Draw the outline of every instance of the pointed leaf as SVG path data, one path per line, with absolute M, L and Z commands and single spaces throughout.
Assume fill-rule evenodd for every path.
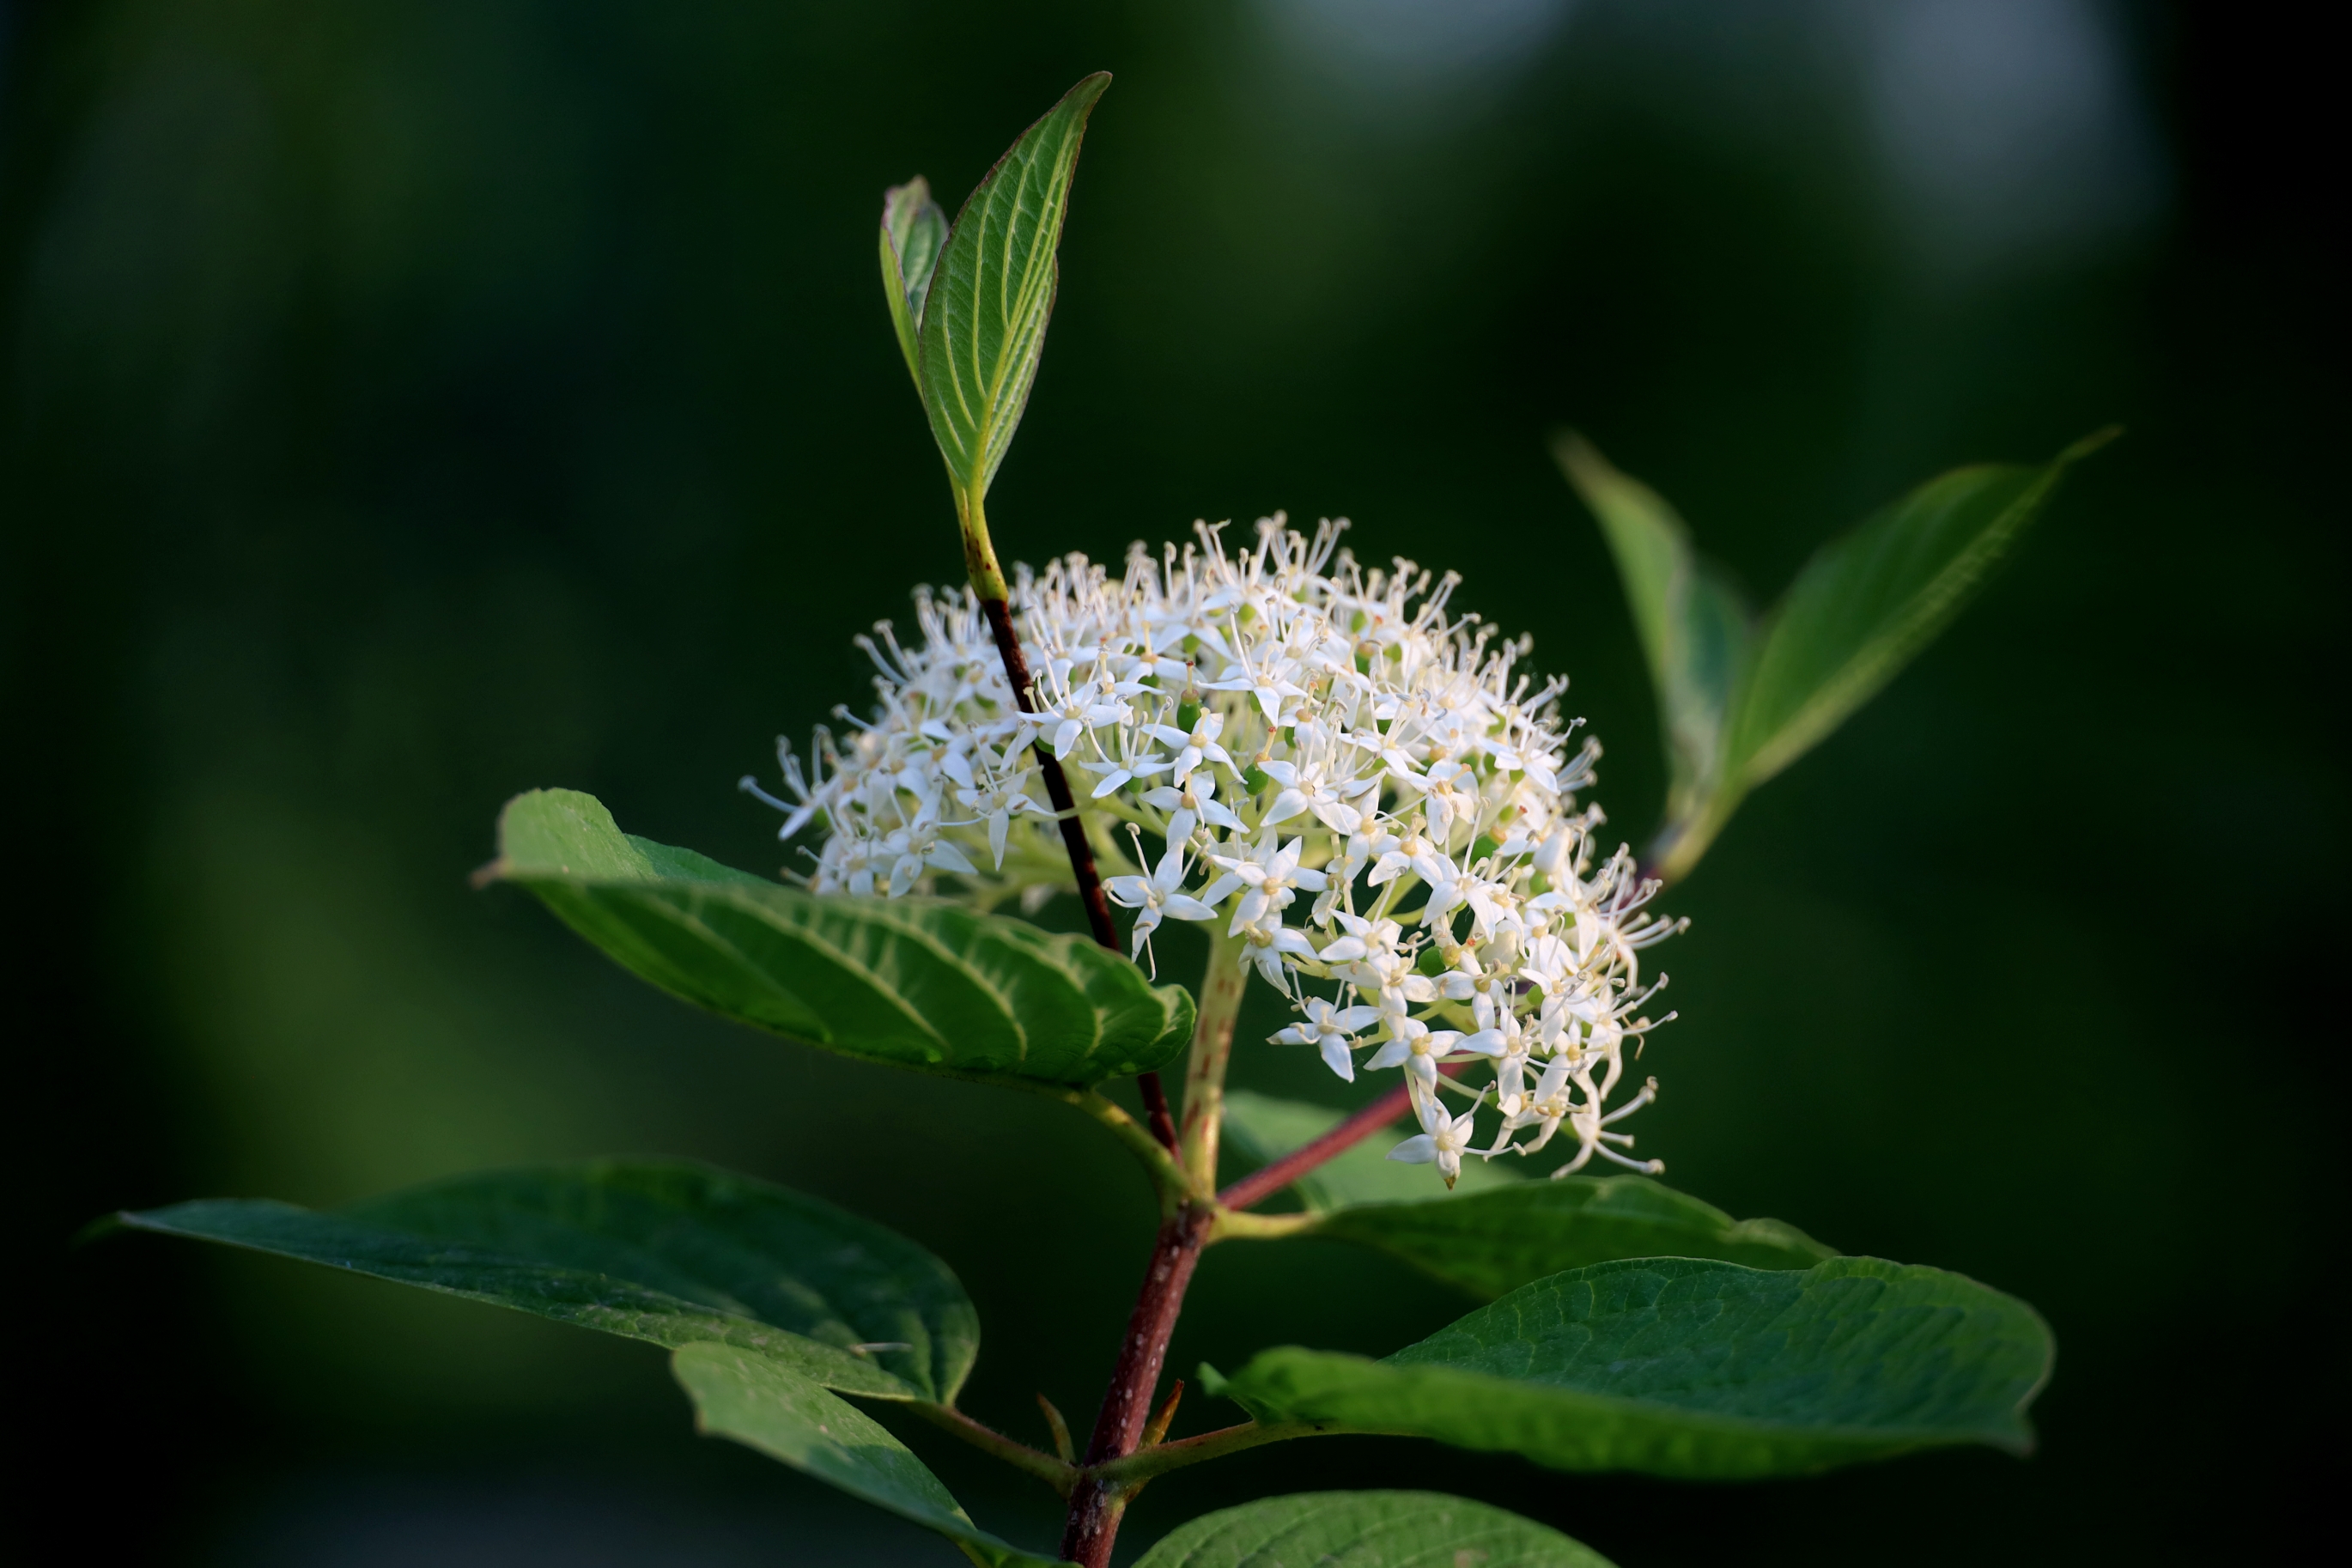
M 1057 287 L 1057 249 L 1087 115 L 1111 79 L 1107 72 L 1086 77 L 1018 140 L 968 197 L 950 233 L 921 320 L 918 378 L 932 430 L 962 502 L 968 508 L 984 496 L 1022 417 L 1036 370 Z
M 947 216 L 932 197 L 927 182 L 919 174 L 906 184 L 887 189 L 881 223 L 880 258 L 891 320 L 907 364 L 919 389 L 919 331 L 936 265 L 949 232 Z
M 1186 1048 L 1192 1027 L 1192 1000 L 1180 986 L 1154 986 L 1137 965 L 1079 937 L 1048 935 L 1023 922 L 932 900 L 821 896 L 752 877 L 692 853 L 623 834 L 593 796 L 562 790 L 531 792 L 510 801 L 500 819 L 501 855 L 486 874 L 527 887 L 577 931 L 638 976 L 723 1016 L 859 1058 L 965 1076 L 1081 1085 L 1158 1068 Z
M 1686 526 L 1670 506 L 1650 488 L 1613 468 L 1581 436 L 1565 432 L 1553 442 L 1556 458 L 1599 521 L 1616 562 L 1651 673 L 1671 768 L 1669 821 L 1694 821 L 1707 811 L 1712 796 L 1730 786 L 1725 769 L 1726 714 L 1753 651 L 1754 634 L 1738 590 L 1721 571 L 1696 556 Z
M 956 1541 L 976 1561 L 994 1568 L 1047 1568 L 1055 1560 L 1022 1552 L 976 1526 L 934 1474 L 882 1426 L 814 1382 L 769 1360 L 714 1343 L 683 1346 L 673 1355 L 673 1372 L 695 1405 L 700 1431 L 737 1441 L 821 1480 Z
M 1575 1176 L 1522 1182 L 1465 1197 L 1412 1203 L 1383 1203 L 1344 1208 L 1325 1216 L 1310 1232 L 1379 1248 L 1476 1295 L 1491 1298 L 1567 1269 L 1615 1260 L 1662 1257 L 1717 1259 L 1765 1269 L 1801 1269 L 1837 1255 L 1792 1226 L 1770 1218 L 1738 1221 L 1712 1205 L 1639 1175 Z
M 1386 1152 L 1409 1133 L 1402 1124 L 1392 1135 L 1375 1134 L 1298 1179 L 1289 1189 L 1310 1212 L 1326 1212 L 1358 1204 L 1429 1201 L 1436 1203 L 1521 1182 L 1521 1173 L 1497 1163 L 1465 1163 L 1455 1188 L 1450 1194 L 1430 1167 L 1388 1161 Z M 1233 1089 L 1225 1094 L 1224 1138 L 1232 1151 L 1258 1167 L 1271 1163 L 1322 1135 L 1345 1117 L 1344 1111 Z
M 971 1368 L 978 1344 L 977 1315 L 956 1277 L 936 1257 L 892 1231 L 803 1194 L 686 1161 L 633 1160 L 541 1167 L 458 1177 L 320 1213 L 270 1201 L 205 1200 L 119 1216 L 134 1228 L 215 1241 L 451 1294 L 670 1347 L 712 1341 L 767 1358 L 830 1387 L 874 1397 L 950 1401 Z
M 1980 1442 L 2021 1453 L 2032 1446 L 2024 1409 L 2046 1379 L 2053 1350 L 2046 1326 L 2027 1305 L 1955 1274 L 1858 1258 L 1828 1260 L 1802 1272 L 1756 1270 L 1727 1263 L 1664 1258 L 1601 1264 L 1527 1285 L 1382 1362 L 1290 1347 L 1263 1352 L 1230 1381 L 1203 1367 L 1208 1392 L 1233 1396 L 1263 1418 L 1318 1421 L 1362 1430 L 1428 1436 L 1468 1449 L 1514 1451 L 1549 1468 L 1576 1470 L 1629 1469 L 1697 1479 L 1800 1473 L 1942 1445 Z
M 1611 1568 L 1607 1559 L 1555 1530 L 1492 1506 L 1444 1494 L 1415 1491 L 1332 1491 L 1270 1498 L 1194 1519 L 1155 1544 L 1134 1568 L 1283 1568 L 1288 1564 L 1351 1568 Z
M 1886 684 L 1910 658 L 1946 627 L 2049 499 L 2066 468 L 2112 438 L 2112 430 L 2088 437 L 2045 465 L 1990 465 L 1958 469 L 1933 479 L 1814 555 L 1773 612 L 1731 723 L 1730 764 L 1748 786 L 1766 781 L 1822 739 Z

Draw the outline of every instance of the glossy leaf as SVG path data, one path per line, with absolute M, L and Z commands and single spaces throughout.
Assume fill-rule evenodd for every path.
M 1939 476 L 1816 553 L 1771 615 L 1731 727 L 1730 763 L 1746 784 L 1761 784 L 1819 742 L 1876 692 L 1953 618 L 2049 499 L 2067 466 L 2102 446 L 2114 433 L 2104 431 L 2040 466 L 1990 465 L 1962 468 Z
M 933 434 L 966 509 L 983 497 L 1020 422 L 1034 377 L 1057 288 L 1057 250 L 1087 116 L 1111 79 L 1107 72 L 1086 77 L 1016 142 L 970 195 L 955 219 L 937 268 L 920 325 L 918 378 Z
M 1349 1206 L 1326 1215 L 1310 1233 L 1357 1242 L 1391 1254 L 1449 1283 L 1489 1299 L 1564 1270 L 1622 1259 L 1667 1258 L 1717 1259 L 1766 1269 L 1801 1269 L 1837 1255 L 1792 1226 L 1772 1219 L 1737 1220 L 1714 1206 L 1640 1175 L 1577 1176 L 1522 1182 L 1462 1198 Z
M 1078 936 L 1049 935 L 1024 922 L 933 900 L 820 896 L 731 869 L 696 854 L 623 834 L 593 796 L 561 790 L 531 792 L 510 801 L 500 819 L 500 855 L 486 874 L 527 887 L 576 931 L 636 975 L 725 1017 L 860 1058 L 963 1076 L 1081 1084 L 1159 1068 L 1185 1048 L 1192 1027 L 1192 1000 L 1180 986 L 1153 986 L 1139 967 Z
M 1264 1351 L 1230 1381 L 1203 1367 L 1206 1388 L 1235 1398 L 1262 1418 L 1313 1420 L 1363 1430 L 1428 1436 L 1467 1449 L 1512 1451 L 1555 1469 L 1636 1471 L 1695 1479 L 1730 1479 L 1807 1472 L 1936 1446 L 1979 1442 L 2021 1453 L 2032 1444 L 2024 1409 L 2047 1378 L 2053 1350 L 2046 1326 L 2027 1305 L 1955 1274 L 1864 1258 L 1832 1258 L 1804 1271 L 1763 1271 L 1722 1262 L 1666 1258 L 1605 1263 L 1528 1284 L 1383 1361 L 1296 1348 Z
M 885 1510 L 946 1535 L 989 1568 L 1039 1568 L 1055 1561 L 1020 1551 L 977 1527 L 928 1467 L 882 1426 L 814 1382 L 769 1360 L 718 1343 L 683 1346 L 673 1357 L 673 1371 L 696 1406 L 698 1426 L 705 1434 L 730 1438 Z
M 220 1242 L 443 1292 L 670 1347 L 712 1342 L 761 1356 L 834 1389 L 882 1398 L 951 1401 L 971 1367 L 978 1347 L 978 1319 L 959 1280 L 939 1258 L 898 1235 L 810 1195 L 688 1162 L 635 1160 L 539 1167 L 454 1178 L 321 1213 L 272 1201 L 205 1200 L 119 1216 L 132 1228 Z
M 1607 1559 L 1553 1529 L 1484 1503 L 1439 1493 L 1413 1491 L 1331 1491 L 1274 1497 L 1212 1513 L 1190 1521 L 1159 1542 L 1134 1565 L 1139 1568 L 1611 1568 Z
M 932 198 L 927 181 L 919 175 L 906 184 L 887 189 L 880 228 L 880 258 L 890 317 L 907 364 L 919 389 L 919 331 L 935 268 L 950 230 L 945 213 Z
M 1412 1132 L 1402 1124 L 1392 1132 L 1377 1133 L 1298 1179 L 1289 1189 L 1308 1211 L 1325 1213 L 1356 1204 L 1429 1201 L 1442 1203 L 1521 1182 L 1522 1173 L 1500 1163 L 1465 1163 L 1455 1188 L 1450 1194 L 1430 1167 L 1388 1161 L 1386 1152 Z M 1228 1089 L 1225 1095 L 1224 1140 L 1231 1150 L 1255 1167 L 1265 1164 L 1311 1142 L 1342 1120 L 1346 1112 L 1239 1089 Z
M 1670 764 L 1669 821 L 1696 821 L 1727 788 L 1726 716 L 1753 653 L 1755 637 L 1748 614 L 1729 577 L 1696 554 L 1685 525 L 1670 505 L 1648 487 L 1613 468 L 1581 436 L 1564 432 L 1554 443 L 1554 456 L 1597 519 L 1616 563 L 1650 670 Z

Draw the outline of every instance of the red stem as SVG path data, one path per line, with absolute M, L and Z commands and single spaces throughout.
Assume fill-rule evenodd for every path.
M 1320 1136 L 1290 1153 L 1237 1181 L 1219 1194 L 1219 1202 L 1230 1209 L 1246 1209 L 1286 1187 L 1299 1177 L 1391 1123 L 1410 1108 L 1409 1089 L 1402 1084 Z
M 1393 1122 L 1410 1108 L 1410 1087 L 1402 1084 L 1350 1116 L 1318 1138 L 1234 1183 L 1218 1194 L 1218 1203 L 1230 1209 L 1246 1209 Z M 1438 1069 L 1450 1078 L 1459 1073 L 1466 1063 L 1444 1063 Z
M 1119 945 L 1094 857 L 1075 808 L 1074 797 L 1062 765 L 1042 739 L 1034 746 L 1050 804 L 1055 813 L 1092 936 L 1101 947 L 1117 952 Z M 1018 707 L 1024 714 L 1036 712 L 1031 695 L 1032 679 L 1006 600 L 984 597 L 979 601 L 988 620 Z M 1172 1154 L 1178 1150 L 1177 1133 L 1161 1080 L 1155 1071 L 1139 1076 L 1139 1087 L 1153 1133 Z
M 1148 1273 L 1127 1327 L 1114 1374 L 1083 1461 L 1093 1466 L 1126 1457 L 1137 1448 L 1152 1412 L 1151 1397 L 1162 1372 L 1168 1343 L 1211 1223 L 1207 1213 L 1188 1205 L 1160 1225 Z M 1062 1556 L 1087 1568 L 1106 1568 L 1126 1502 L 1126 1489 L 1115 1482 L 1087 1478 L 1075 1487 L 1062 1545 Z
M 1134 1453 L 1144 1433 L 1171 1337 L 1209 1227 L 1208 1214 L 1188 1204 L 1161 1225 L 1144 1284 L 1133 1309 L 1111 1384 L 1083 1462 L 1092 1467 Z M 1236 1210 L 1256 1203 L 1394 1121 L 1410 1107 L 1409 1090 L 1402 1085 L 1305 1146 L 1220 1193 L 1218 1204 Z M 1088 1478 L 1074 1488 L 1062 1550 L 1064 1557 L 1087 1568 L 1106 1568 L 1129 1493 L 1118 1482 Z M 1452 1076 L 1467 1064 L 1443 1064 L 1439 1069 Z

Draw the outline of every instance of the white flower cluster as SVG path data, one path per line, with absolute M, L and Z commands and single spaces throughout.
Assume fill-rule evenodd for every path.
M 1437 580 L 1410 562 L 1367 571 L 1337 545 L 1345 522 L 1324 522 L 1311 541 L 1276 517 L 1259 521 L 1255 549 L 1229 555 L 1216 528 L 1156 559 L 1138 543 L 1118 578 L 1076 555 L 1019 578 L 1012 603 L 1033 672 L 1034 713 L 1018 710 L 979 605 L 968 590 L 916 593 L 920 645 L 902 645 L 887 622 L 861 642 L 878 668 L 879 710 L 842 736 L 816 731 L 814 775 L 779 742 L 788 802 L 749 788 L 789 814 L 782 837 L 815 822 L 827 833 L 807 882 L 817 890 L 899 896 L 950 878 L 984 904 L 1015 894 L 1034 905 L 1073 880 L 1032 747 L 1041 743 L 1063 762 L 1114 901 L 1135 911 L 1132 942 L 1140 954 L 1163 921 L 1222 921 L 1224 934 L 1299 1015 L 1274 1041 L 1314 1047 L 1336 1074 L 1402 1068 L 1424 1131 L 1391 1157 L 1434 1163 L 1451 1186 L 1465 1154 L 1533 1153 L 1565 1128 L 1579 1148 L 1559 1174 L 1601 1157 L 1645 1172 L 1612 1124 L 1655 1096 L 1655 1079 L 1611 1110 L 1628 1052 L 1653 1024 L 1639 1011 L 1665 980 L 1642 984 L 1641 950 L 1683 928 L 1644 910 L 1657 884 L 1642 881 L 1628 850 L 1596 857 L 1600 809 L 1575 805 L 1600 751 L 1590 740 L 1574 752 L 1556 708 L 1565 683 L 1515 673 L 1531 645 L 1445 609 L 1457 577 Z M 1491 1094 L 1501 1122 L 1490 1146 L 1475 1147 L 1475 1118 Z M 1477 1058 L 1491 1064 L 1492 1082 L 1472 1089 L 1454 1075 Z

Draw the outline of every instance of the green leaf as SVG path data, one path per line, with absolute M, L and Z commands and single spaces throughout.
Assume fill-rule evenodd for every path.
M 526 887 L 581 934 L 637 976 L 723 1016 L 862 1058 L 966 1077 L 1083 1085 L 1160 1067 L 1186 1048 L 1192 1028 L 1192 1000 L 1180 986 L 1154 986 L 1137 965 L 1076 935 L 1048 935 L 1025 923 L 933 900 L 818 896 L 730 868 L 693 853 L 623 834 L 593 796 L 561 790 L 530 792 L 509 802 L 500 819 L 500 856 L 485 873 Z
M 220 1242 L 443 1292 L 670 1347 L 714 1342 L 764 1357 L 834 1389 L 887 1399 L 952 1401 L 976 1358 L 979 1325 L 971 1304 L 951 1270 L 926 1250 L 886 1228 L 808 1195 L 689 1162 L 631 1160 L 539 1167 L 455 1178 L 320 1213 L 272 1201 L 205 1200 L 120 1216 L 138 1229 Z
M 1598 521 L 1616 562 L 1650 670 L 1670 764 L 1669 822 L 1696 822 L 1731 784 L 1726 768 L 1726 715 L 1754 651 L 1755 634 L 1738 589 L 1720 570 L 1698 558 L 1684 521 L 1655 491 L 1612 468 L 1583 437 L 1570 431 L 1554 438 L 1555 457 Z
M 1730 763 L 1748 787 L 1765 781 L 1812 747 L 1885 686 L 1912 657 L 1944 629 L 2047 501 L 2067 466 L 2102 447 L 2116 432 L 2097 433 L 2040 466 L 1990 465 L 1960 468 L 1937 478 L 1816 553 L 1773 612 L 1731 724 Z
M 728 1437 L 959 1542 L 973 1561 L 996 1568 L 1043 1568 L 1055 1560 L 1026 1553 L 978 1528 L 929 1468 L 883 1427 L 815 1383 L 771 1361 L 719 1344 L 682 1346 L 673 1356 L 673 1372 L 696 1405 L 698 1428 L 706 1434 Z
M 1139 1568 L 1611 1568 L 1607 1559 L 1557 1531 L 1489 1505 L 1444 1494 L 1414 1491 L 1333 1491 L 1270 1498 L 1194 1519 L 1158 1542 L 1135 1564 Z
M 1727 1263 L 1663 1258 L 1601 1264 L 1528 1284 L 1383 1361 L 1289 1347 L 1262 1352 L 1230 1381 L 1202 1367 L 1202 1384 L 1265 1418 L 1318 1421 L 1361 1430 L 1427 1436 L 1468 1449 L 1514 1451 L 1549 1468 L 1575 1470 L 1626 1469 L 1695 1479 L 1796 1474 L 1942 1445 L 1980 1442 L 2021 1454 L 2032 1446 L 2024 1409 L 2047 1378 L 2053 1350 L 2047 1328 L 2028 1305 L 1954 1274 L 1863 1258 L 1832 1258 L 1802 1272 L 1756 1270 Z
M 880 228 L 880 258 L 891 319 L 910 374 L 920 387 L 919 333 L 934 270 L 949 231 L 948 219 L 931 195 L 928 184 L 919 174 L 905 184 L 887 189 Z
M 969 510 L 984 496 L 1021 419 L 1034 377 L 1057 287 L 1057 249 L 1087 118 L 1111 79 L 1107 72 L 1087 76 L 1016 142 L 968 197 L 950 233 L 920 323 L 918 378 L 930 426 L 962 503 Z
M 1426 1200 L 1437 1204 L 1523 1182 L 1521 1173 L 1497 1163 L 1465 1163 L 1455 1188 L 1449 1194 L 1428 1166 L 1399 1163 L 1385 1157 L 1400 1138 L 1375 1134 L 1298 1179 L 1289 1189 L 1309 1212 L 1326 1213 L 1353 1205 Z M 1344 1119 L 1346 1112 L 1232 1089 L 1225 1093 L 1224 1139 L 1231 1151 L 1260 1167 L 1311 1142 Z
M 1465 1197 L 1346 1207 L 1324 1216 L 1310 1232 L 1376 1247 L 1479 1296 L 1491 1298 L 1567 1269 L 1618 1260 L 1667 1257 L 1721 1260 L 1765 1269 L 1801 1269 L 1837 1255 L 1792 1226 L 1772 1219 L 1736 1220 L 1717 1208 L 1638 1174 L 1601 1177 L 1576 1175 L 1516 1184 Z

